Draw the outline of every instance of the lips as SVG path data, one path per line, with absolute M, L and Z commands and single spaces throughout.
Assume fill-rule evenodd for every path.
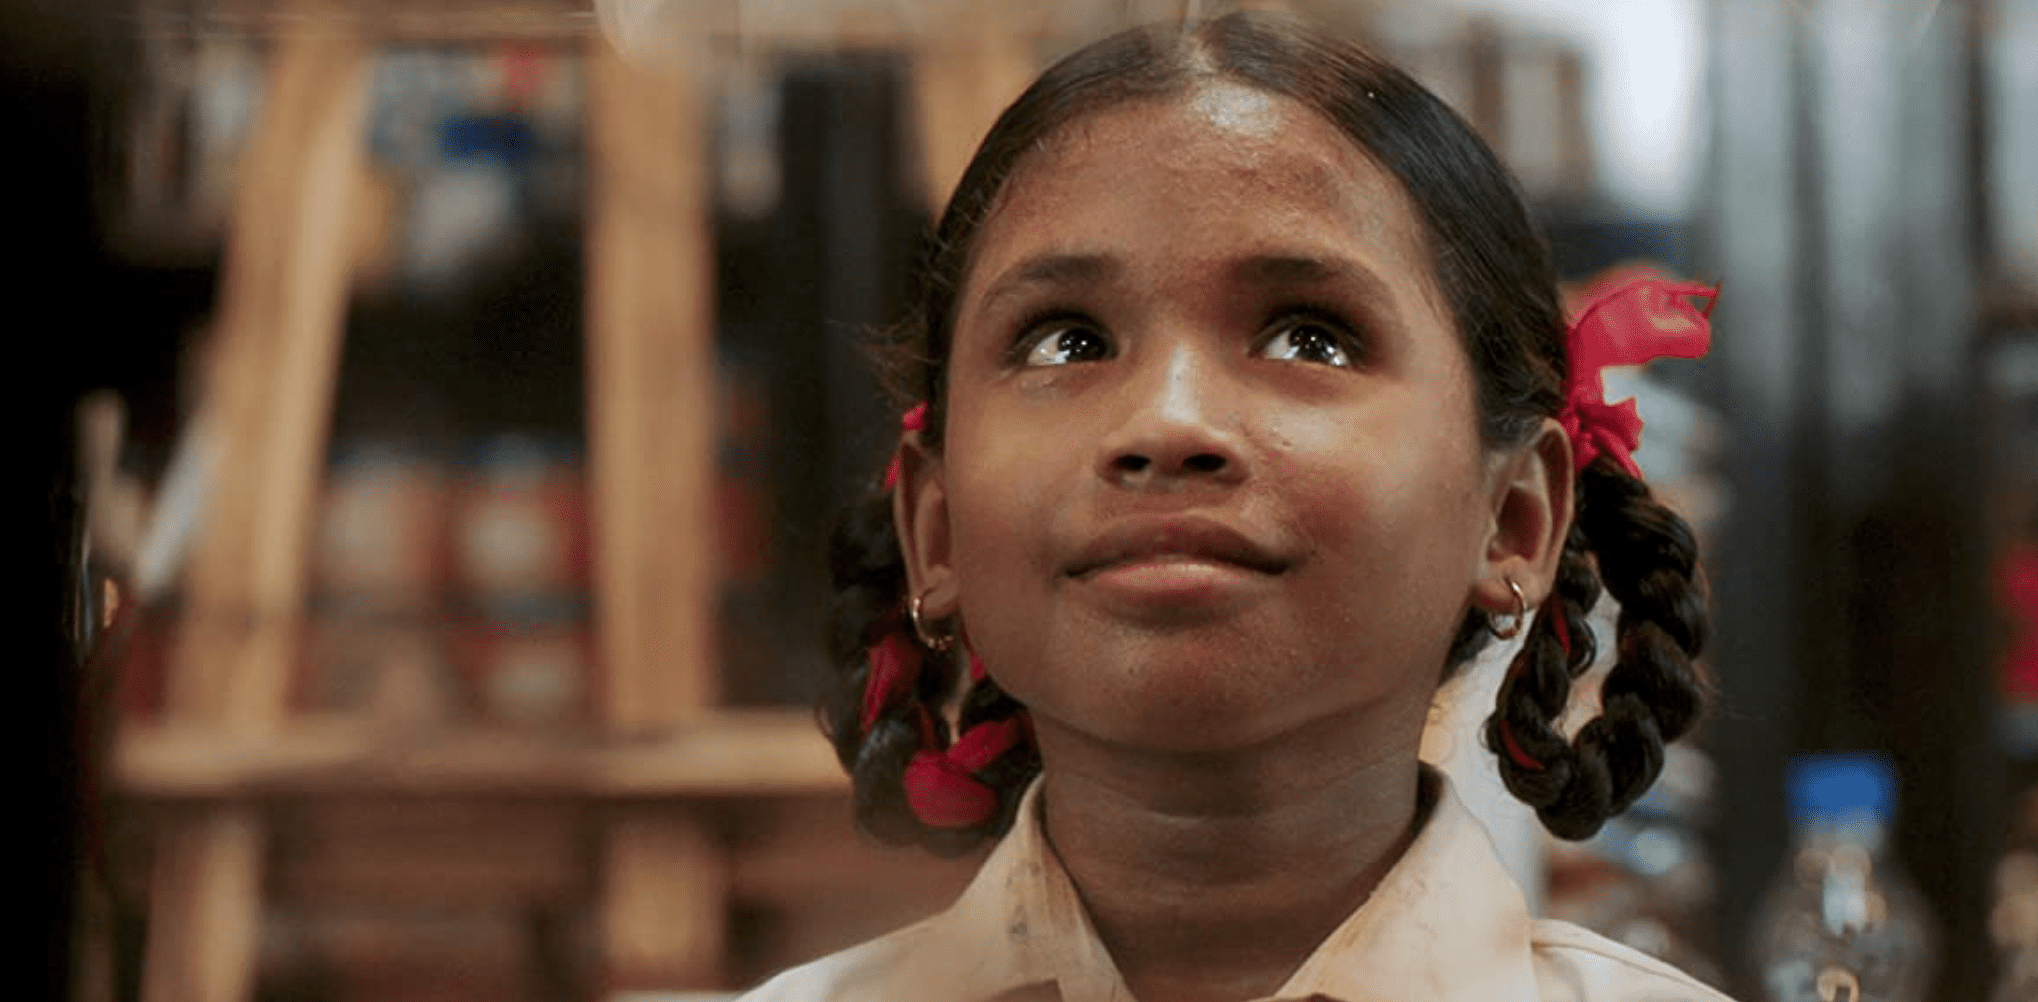
M 1174 515 L 1170 516 L 1136 516 L 1118 520 L 1084 546 L 1069 562 L 1065 574 L 1079 579 L 1113 567 L 1132 564 L 1177 561 L 1202 561 L 1233 565 L 1264 574 L 1280 574 L 1291 564 L 1271 547 L 1257 542 L 1241 532 L 1207 517 Z

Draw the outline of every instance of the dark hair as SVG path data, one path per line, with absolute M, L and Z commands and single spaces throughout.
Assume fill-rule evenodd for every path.
M 1235 13 L 1183 29 L 1172 26 L 1130 30 L 1089 46 L 1051 67 L 999 117 L 972 159 L 935 231 L 915 312 L 880 353 L 901 403 L 929 404 L 922 442 L 941 447 L 951 324 L 978 230 L 1029 153 L 1070 123 L 1106 107 L 1178 95 L 1201 82 L 1228 81 L 1294 99 L 1333 123 L 1399 181 L 1424 223 L 1434 270 L 1473 365 L 1482 444 L 1489 449 L 1519 445 L 1562 406 L 1567 363 L 1565 325 L 1554 264 L 1507 171 L 1461 118 L 1407 75 L 1345 42 L 1322 37 L 1289 18 Z M 1692 534 L 1678 517 L 1652 500 L 1646 485 L 1603 456 L 1579 474 L 1578 506 L 1555 587 L 1511 668 L 1488 726 L 1488 746 L 1501 750 L 1505 733 L 1532 763 L 1501 754 L 1500 768 L 1509 789 L 1561 837 L 1586 838 L 1645 792 L 1661 770 L 1664 746 L 1695 724 L 1705 692 L 1691 662 L 1703 643 L 1707 620 Z M 913 688 L 917 705 L 889 709 L 866 731 L 860 715 L 870 645 L 903 626 L 905 574 L 886 493 L 877 492 L 847 512 L 832 541 L 831 564 L 837 594 L 830 653 L 841 672 L 839 691 L 821 712 L 840 759 L 854 777 L 859 819 L 879 837 L 957 851 L 1004 830 L 1039 759 L 1030 744 L 1021 744 L 976 776 L 999 793 L 1003 809 L 982 824 L 963 830 L 930 829 L 913 816 L 901 787 L 905 767 L 922 744 L 921 721 L 933 716 L 940 741 L 948 738 L 938 710 L 955 696 L 956 672 L 922 671 Z M 1602 689 L 1603 712 L 1570 741 L 1555 729 L 1575 679 L 1595 658 L 1587 617 L 1603 585 L 1620 603 L 1618 658 Z M 1021 714 L 1024 708 L 986 678 L 972 684 L 960 704 L 960 729 Z M 1474 608 L 1461 623 L 1442 673 L 1476 654 L 1489 634 L 1488 617 Z M 1573 644 L 1561 643 L 1557 616 Z

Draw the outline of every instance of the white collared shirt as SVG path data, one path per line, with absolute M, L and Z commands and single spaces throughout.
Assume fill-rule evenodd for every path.
M 1405 853 L 1366 902 L 1329 935 L 1270 999 L 1366 1002 L 1727 1002 L 1726 997 L 1668 965 L 1565 922 L 1533 919 L 1482 827 L 1459 801 L 1445 775 L 1425 765 L 1421 784 L 1429 815 Z M 1038 781 L 1024 797 L 1014 826 L 955 904 L 939 915 L 879 939 L 785 972 L 742 998 L 739 1002 L 820 1002 L 1050 1000 L 1065 1002 L 1134 1002 L 1063 868 L 1041 830 Z

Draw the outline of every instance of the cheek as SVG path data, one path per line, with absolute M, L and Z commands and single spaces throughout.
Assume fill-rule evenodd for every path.
M 1094 432 L 1071 408 L 1055 408 L 1044 414 L 1036 407 L 1006 405 L 974 408 L 954 416 L 948 452 L 951 518 L 958 555 L 966 550 L 1002 553 L 1007 558 L 1041 559 L 1054 527 L 1054 517 L 1080 487 L 1089 470 L 1089 454 Z
M 1364 431 L 1354 435 L 1354 422 L 1313 421 L 1288 425 L 1281 433 L 1293 448 L 1279 475 L 1301 532 L 1320 546 L 1333 565 L 1332 572 L 1370 577 L 1374 595 L 1400 579 L 1411 585 L 1428 578 L 1440 585 L 1460 587 L 1473 571 L 1482 536 L 1479 452 L 1469 422 L 1452 421 L 1447 411 L 1414 422 L 1357 423 Z
M 951 531 L 950 557 L 963 604 L 963 614 L 975 637 L 1008 632 L 998 625 L 1007 619 L 1023 621 L 1039 613 L 1030 583 L 1048 579 L 1052 570 L 1047 542 L 1052 513 L 1057 511 L 1059 461 L 1051 453 L 1054 436 L 980 436 L 969 434 L 974 422 L 965 421 L 950 442 L 948 484 L 948 514 Z

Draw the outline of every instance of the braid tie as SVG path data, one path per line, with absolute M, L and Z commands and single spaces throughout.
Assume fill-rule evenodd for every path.
M 1601 455 L 1610 459 L 1635 478 L 1642 476 L 1632 456 L 1640 444 L 1642 421 L 1632 398 L 1610 405 L 1604 398 L 1603 368 L 1642 364 L 1661 357 L 1698 358 L 1708 351 L 1710 340 L 1709 316 L 1718 288 L 1643 275 L 1612 284 L 1589 298 L 1568 331 L 1569 369 L 1564 405 L 1558 417 L 1574 447 L 1576 469 L 1583 470 Z M 1709 301 L 1704 313 L 1691 306 L 1689 297 L 1704 297 Z
M 909 636 L 895 628 L 868 649 L 869 670 L 862 703 L 861 727 L 867 734 L 889 706 L 911 690 L 917 680 L 922 661 L 921 651 Z
M 939 751 L 924 748 L 913 756 L 903 776 L 908 802 L 917 818 L 931 827 L 947 829 L 971 828 L 991 820 L 1003 806 L 1000 792 L 977 777 L 1019 744 L 1026 734 L 1023 718 L 1018 717 L 981 723 L 963 732 L 954 743 Z
M 1002 793 L 978 777 L 1023 744 L 1029 735 L 1023 712 L 966 726 L 952 744 L 946 740 L 946 729 L 923 702 L 911 702 L 925 659 L 924 650 L 894 617 L 891 630 L 869 648 L 867 680 L 863 698 L 862 727 L 867 737 L 889 710 L 900 703 L 911 703 L 904 713 L 918 734 L 918 748 L 904 767 L 903 782 L 908 806 L 922 823 L 936 829 L 968 829 L 992 820 L 1004 805 Z M 981 685 L 988 676 L 982 661 L 972 650 L 969 657 L 970 678 Z

